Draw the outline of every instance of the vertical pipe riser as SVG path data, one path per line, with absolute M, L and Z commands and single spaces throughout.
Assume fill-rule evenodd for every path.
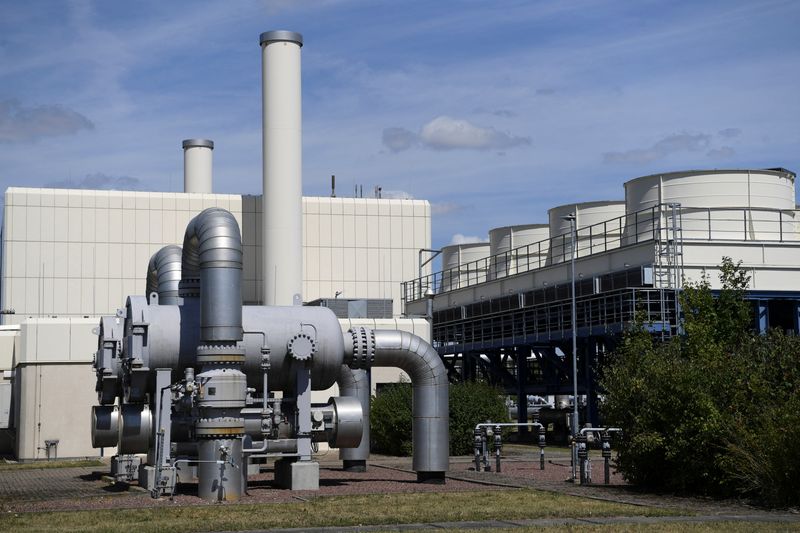
M 238 501 L 242 497 L 244 485 L 244 473 L 242 461 L 242 438 L 235 439 L 216 439 L 200 441 L 198 448 L 198 496 L 207 501 Z M 222 453 L 222 448 L 227 449 L 227 453 Z

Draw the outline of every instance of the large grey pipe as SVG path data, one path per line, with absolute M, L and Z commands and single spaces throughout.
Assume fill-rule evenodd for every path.
M 181 280 L 182 258 L 182 248 L 175 245 L 168 245 L 157 251 L 150 259 L 147 270 L 146 297 L 155 291 L 158 295 L 158 300 L 160 305 L 179 305 L 179 285 Z
M 357 448 L 340 448 L 340 458 L 343 462 L 344 471 L 357 472 L 362 472 L 366 470 L 366 462 L 369 457 L 370 449 L 370 407 L 371 385 L 368 371 L 363 369 L 352 369 L 346 365 L 342 365 L 337 381 L 340 396 L 357 398 L 361 406 L 363 418 L 362 440 Z
M 365 368 L 372 366 L 385 367 L 398 367 L 409 374 L 412 384 L 412 468 L 418 473 L 418 481 L 431 482 L 444 482 L 444 477 L 449 465 L 449 383 L 446 369 L 436 350 L 421 338 L 408 332 L 392 330 L 371 330 L 367 328 L 353 328 L 345 336 L 345 360 L 350 367 Z
M 201 301 L 200 316 L 200 339 L 205 343 L 233 343 L 242 340 L 242 305 L 241 298 L 242 252 L 241 234 L 237 221 L 230 212 L 220 208 L 210 208 L 203 211 L 190 221 L 186 229 L 184 240 L 182 260 L 182 270 L 183 286 L 195 286 L 199 279 Z

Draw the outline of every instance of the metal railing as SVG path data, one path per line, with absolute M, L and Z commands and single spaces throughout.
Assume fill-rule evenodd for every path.
M 798 240 L 794 210 L 754 208 L 686 208 L 671 204 L 660 204 L 649 208 L 578 229 L 576 233 L 575 259 L 650 241 L 666 241 L 670 239 L 666 220 L 673 208 L 677 208 L 681 218 L 683 240 L 757 241 L 785 242 Z M 569 261 L 571 256 L 571 235 L 567 233 L 508 251 L 413 279 L 402 283 L 402 301 L 410 302 L 422 299 L 429 288 L 435 294 L 460 289 Z
M 516 310 L 485 314 L 480 316 L 435 323 L 433 331 L 434 342 L 437 349 L 447 346 L 508 344 L 512 345 L 533 340 L 557 339 L 572 331 L 571 300 L 566 300 L 542 303 Z M 598 330 L 607 331 L 619 331 L 636 318 L 641 319 L 654 330 L 670 335 L 676 333 L 677 321 L 677 308 L 674 291 L 666 289 L 630 288 L 582 297 L 576 300 L 576 321 L 578 329 L 597 334 Z

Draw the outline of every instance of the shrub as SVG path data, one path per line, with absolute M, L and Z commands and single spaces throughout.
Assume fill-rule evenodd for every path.
M 741 266 L 724 257 L 720 276 L 723 288 L 715 299 L 706 278 L 695 284 L 687 284 L 681 296 L 685 334 L 666 343 L 655 343 L 643 324 L 636 324 L 626 335 L 605 369 L 602 384 L 607 393 L 603 413 L 608 424 L 622 426 L 624 433 L 617 445 L 619 452 L 618 469 L 633 483 L 662 489 L 722 496 L 741 494 L 775 505 L 797 505 L 800 501 L 800 488 L 796 481 L 800 472 L 800 338 L 773 331 L 761 336 L 750 330 L 750 310 L 743 293 L 749 280 Z
M 460 455 L 472 453 L 474 427 L 477 423 L 489 420 L 496 422 L 508 421 L 507 411 L 500 391 L 487 385 L 479 383 L 450 384 L 449 391 L 450 418 L 449 423 L 450 455 Z M 385 454 L 406 456 L 411 454 L 412 389 L 410 383 L 398 383 L 387 386 L 377 396 L 372 398 L 370 419 L 371 427 L 372 451 Z
M 379 394 L 371 398 L 370 419 L 371 445 L 372 451 L 389 455 L 404 456 L 410 455 L 412 450 L 412 391 L 411 384 L 406 382 L 385 385 Z
M 508 422 L 508 412 L 503 397 L 503 392 L 486 384 L 477 382 L 466 382 L 451 385 L 449 394 L 450 410 L 449 434 L 451 455 L 464 455 L 471 454 L 473 450 L 474 434 L 474 428 L 476 424 L 490 420 L 494 422 Z

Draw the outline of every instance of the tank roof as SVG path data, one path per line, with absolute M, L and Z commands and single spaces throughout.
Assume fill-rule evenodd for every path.
M 493 228 L 489 230 L 490 234 L 492 232 L 504 230 L 521 230 L 528 229 L 545 228 L 549 228 L 549 224 L 545 223 L 533 223 L 531 224 L 526 224 L 512 225 L 497 227 Z
M 622 200 L 601 200 L 603 201 L 598 201 L 576 202 L 559 205 L 548 209 L 548 214 L 552 211 L 559 210 L 563 208 L 576 206 L 584 208 L 597 207 L 609 205 L 624 205 L 626 201 Z
M 796 174 L 792 171 L 779 167 L 764 169 L 720 169 L 698 170 L 675 171 L 662 173 L 656 173 L 635 178 L 630 179 L 624 183 L 625 188 L 632 183 L 654 178 L 659 176 L 663 178 L 685 177 L 718 174 L 754 173 L 771 174 L 779 176 L 785 176 L 794 181 Z

